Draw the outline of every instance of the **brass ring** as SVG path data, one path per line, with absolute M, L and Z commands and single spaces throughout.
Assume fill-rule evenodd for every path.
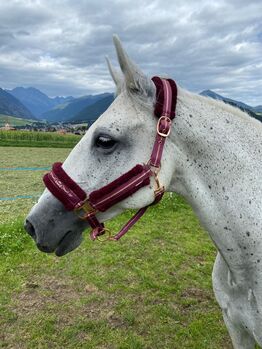
M 103 230 L 105 234 L 97 236 L 96 240 L 100 242 L 105 242 L 109 240 L 111 240 L 112 235 L 111 231 L 107 228 L 103 228 L 105 229 Z M 99 237 L 101 236 L 105 237 L 103 238 Z

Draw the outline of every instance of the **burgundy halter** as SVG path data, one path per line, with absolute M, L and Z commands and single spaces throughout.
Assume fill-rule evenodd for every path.
M 166 189 L 159 183 L 158 174 L 160 168 L 162 155 L 165 142 L 171 131 L 171 123 L 175 116 L 175 112 L 177 99 L 177 87 L 175 82 L 170 79 L 164 79 L 157 77 L 153 77 L 152 80 L 156 87 L 156 102 L 154 112 L 155 116 L 159 118 L 157 125 L 157 132 L 155 141 L 149 162 L 146 164 L 138 164 L 130 170 L 105 186 L 88 194 L 62 169 L 62 163 L 57 163 L 53 164 L 52 171 L 44 175 L 43 180 L 46 186 L 53 195 L 61 202 L 68 211 L 74 210 L 83 214 L 78 216 L 83 220 L 87 220 L 92 230 L 90 235 L 92 240 L 96 239 L 107 231 L 109 232 L 108 240 L 119 240 L 140 218 L 146 211 L 150 205 L 142 208 L 133 216 L 115 236 L 111 237 L 109 230 L 104 227 L 104 224 L 99 222 L 96 216 L 97 212 L 104 212 L 117 203 L 123 200 L 133 194 L 141 188 L 150 184 L 150 177 L 154 176 L 156 187 L 154 193 L 156 198 L 151 205 L 158 203 L 161 199 Z

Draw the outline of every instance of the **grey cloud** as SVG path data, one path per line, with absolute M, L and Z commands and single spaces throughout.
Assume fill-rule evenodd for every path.
M 180 85 L 197 92 L 207 88 L 211 88 L 222 94 L 253 104 L 261 104 L 262 78 L 262 68 L 261 64 L 262 48 L 261 20 L 262 4 L 260 0 L 246 2 L 242 0 L 214 1 L 165 1 L 165 8 L 161 1 L 137 0 L 92 1 L 86 0 L 71 1 L 49 0 L 40 0 L 36 2 L 25 0 L 19 2 L 11 1 L 6 4 L 0 3 L 0 87 L 10 87 L 21 85 L 34 85 L 50 95 L 76 95 L 113 90 L 113 85 L 107 72 L 103 57 L 107 54 L 116 62 L 111 38 L 113 33 L 118 33 L 129 54 L 148 75 L 165 74 L 177 79 Z
M 20 30 L 16 32 L 16 35 L 21 36 L 28 36 L 31 34 L 27 31 L 23 30 Z
M 55 16 L 51 10 L 51 6 L 44 6 L 44 0 L 42 4 L 37 4 L 37 2 L 25 1 L 17 1 L 11 0 L 5 2 L 1 1 L 0 8 L 0 21 L 1 25 L 7 28 L 18 29 L 24 30 L 28 28 L 29 29 L 40 26 L 45 23 L 51 21 L 49 20 Z

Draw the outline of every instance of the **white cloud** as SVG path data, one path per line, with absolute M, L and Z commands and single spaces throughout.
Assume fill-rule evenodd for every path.
M 261 64 L 262 50 L 262 35 L 261 22 L 262 4 L 260 0 L 246 2 L 233 0 L 215 1 L 164 1 L 165 7 L 162 1 L 137 0 L 129 1 L 120 0 L 108 1 L 104 0 L 96 1 L 83 0 L 73 1 L 58 0 L 18 1 L 13 0 L 0 3 L 0 87 L 10 88 L 21 85 L 38 87 L 50 95 L 79 95 L 113 90 L 113 85 L 107 72 L 104 57 L 106 53 L 115 58 L 111 37 L 114 32 L 120 36 L 129 54 L 148 75 L 165 74 L 177 80 L 179 84 L 188 89 L 198 92 L 204 89 L 213 89 L 220 93 L 254 105 L 262 103 L 262 68 Z

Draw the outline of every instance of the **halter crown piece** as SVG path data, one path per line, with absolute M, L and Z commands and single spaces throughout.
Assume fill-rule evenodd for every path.
M 130 170 L 105 186 L 88 194 L 66 173 L 62 167 L 62 163 L 54 163 L 51 172 L 44 175 L 43 180 L 46 186 L 49 190 L 64 206 L 67 211 L 76 211 L 81 219 L 87 220 L 92 230 L 90 234 L 92 240 L 95 240 L 106 232 L 110 233 L 107 239 L 116 241 L 120 239 L 140 218 L 146 211 L 149 206 L 144 207 L 138 210 L 136 214 L 129 220 L 115 236 L 111 236 L 110 231 L 104 227 L 104 224 L 99 222 L 96 216 L 97 212 L 104 212 L 117 203 L 132 195 L 141 188 L 150 184 L 150 178 L 154 176 L 155 182 L 155 201 L 150 205 L 158 203 L 162 199 L 165 189 L 160 183 L 158 177 L 158 173 L 160 169 L 162 155 L 166 138 L 169 136 L 171 129 L 171 123 L 175 116 L 177 97 L 177 87 L 175 81 L 158 77 L 153 77 L 152 80 L 156 87 L 156 101 L 154 113 L 158 120 L 155 140 L 150 158 L 147 164 L 138 164 Z

